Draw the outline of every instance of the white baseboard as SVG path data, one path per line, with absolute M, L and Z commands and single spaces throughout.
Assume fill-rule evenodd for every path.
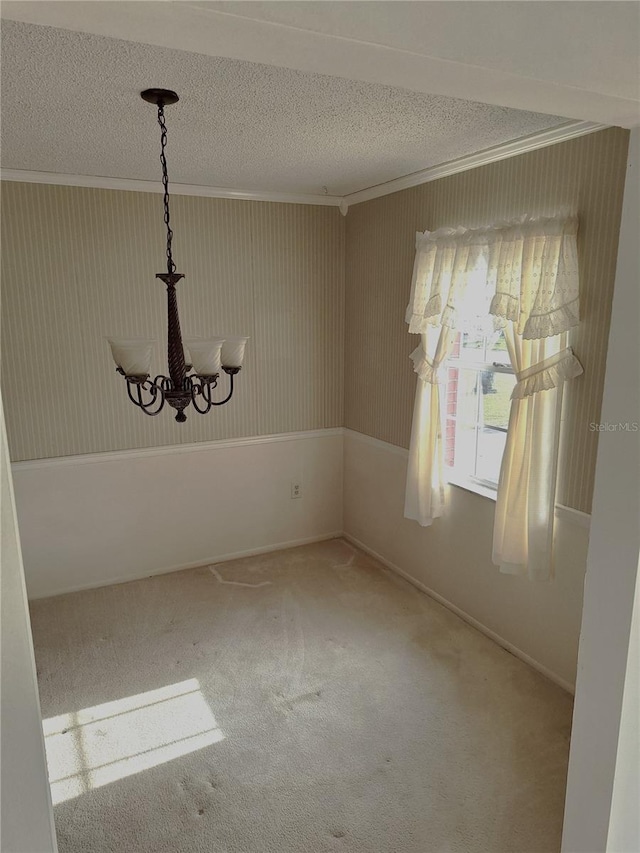
M 256 548 L 219 555 L 207 560 L 198 560 L 191 563 L 182 564 L 158 569 L 151 572 L 147 571 L 136 574 L 129 574 L 109 580 L 108 582 L 98 581 L 75 585 L 67 589 L 63 592 L 52 595 L 35 595 L 30 597 L 31 601 L 55 597 L 81 591 L 126 583 L 167 574 L 188 569 L 203 568 L 233 560 L 249 557 L 334 539 L 343 537 L 342 531 L 336 531 L 331 533 L 297 539 Z
M 542 664 L 505 639 L 457 606 L 413 577 L 398 566 L 347 532 L 342 534 L 343 538 L 381 563 L 387 568 L 404 579 L 439 603 L 503 648 L 568 692 L 573 695 L 575 690 L 574 686 Z

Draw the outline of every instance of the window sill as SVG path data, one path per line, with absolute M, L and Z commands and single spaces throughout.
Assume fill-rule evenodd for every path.
M 448 483 L 459 488 L 472 492 L 496 502 L 497 498 L 497 490 L 474 480 L 450 474 L 448 477 Z

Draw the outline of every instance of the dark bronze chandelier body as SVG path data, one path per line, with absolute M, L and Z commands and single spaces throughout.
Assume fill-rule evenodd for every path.
M 155 275 L 166 284 L 168 317 L 167 330 L 168 356 L 168 376 L 160 375 L 151 380 L 149 374 L 127 373 L 119 362 L 114 349 L 118 372 L 125 377 L 129 399 L 146 414 L 153 416 L 159 414 L 166 403 L 177 411 L 175 420 L 180 423 L 187 421 L 185 411 L 191 403 L 199 414 L 206 414 L 215 406 L 223 405 L 231 399 L 234 388 L 234 376 L 240 371 L 244 343 L 237 364 L 221 364 L 221 368 L 229 377 L 229 390 L 227 396 L 220 400 L 214 400 L 211 393 L 218 385 L 219 372 L 205 373 L 191 372 L 192 366 L 186 362 L 177 302 L 176 285 L 184 278 L 184 274 L 177 272 L 172 253 L 173 232 L 170 223 L 168 176 L 166 156 L 167 132 L 163 107 L 177 102 L 180 97 L 173 91 L 153 88 L 140 93 L 144 100 L 157 106 L 159 124 L 161 132 L 161 150 L 162 180 L 164 191 L 164 220 L 167 234 L 166 243 L 167 272 Z

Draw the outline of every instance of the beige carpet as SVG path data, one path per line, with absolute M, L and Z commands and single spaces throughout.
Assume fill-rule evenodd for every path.
M 322 853 L 531 852 L 559 851 L 572 702 L 568 695 L 437 604 L 341 540 L 34 602 L 32 619 L 60 853 Z

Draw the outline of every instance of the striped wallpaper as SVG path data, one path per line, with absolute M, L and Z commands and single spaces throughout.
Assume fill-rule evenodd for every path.
M 628 142 L 628 131 L 613 128 L 464 172 L 351 207 L 347 216 L 345 324 L 345 426 L 402 447 L 409 447 L 416 379 L 408 357 L 418 338 L 408 334 L 404 320 L 415 252 L 415 232 L 456 225 L 477 226 L 526 214 L 549 215 L 564 207 L 576 209 L 580 218 L 579 249 L 582 322 L 571 335 L 571 343 L 584 368 L 584 375 L 568 383 L 565 398 L 559 502 L 585 512 L 590 512 L 598 434 L 589 429 L 589 423 L 599 421 Z
M 236 394 L 229 404 L 205 416 L 190 413 L 186 424 L 176 424 L 170 409 L 151 419 L 128 402 L 124 381 L 116 373 L 105 336 L 150 336 L 158 340 L 152 369 L 166 373 L 166 299 L 164 286 L 154 275 L 164 269 L 164 230 L 160 194 L 4 182 L 2 188 L 2 384 L 11 454 L 13 461 L 340 426 L 343 422 L 344 218 L 332 207 L 176 196 L 172 198 L 175 261 L 187 278 L 177 287 L 183 335 L 250 334 L 245 366 L 238 378 Z
M 408 334 L 404 320 L 413 263 L 415 231 L 459 224 L 473 226 L 522 215 L 555 213 L 561 207 L 576 207 L 580 218 L 579 239 L 582 321 L 571 342 L 586 372 L 567 386 L 559 502 L 589 513 L 598 435 L 587 427 L 599 418 L 628 139 L 628 131 L 609 129 L 353 206 L 344 220 L 336 208 L 178 196 L 171 200 L 176 262 L 187 277 L 178 290 L 184 334 L 226 333 L 252 336 L 233 402 L 207 416 L 191 415 L 186 424 L 177 425 L 168 411 L 149 419 L 127 401 L 123 380 L 115 374 L 105 336 L 148 335 L 158 339 L 154 366 L 164 371 L 165 293 L 154 274 L 162 269 L 164 244 L 159 194 L 3 182 L 2 188 L 2 382 L 11 453 L 13 461 L 341 426 L 408 448 L 416 380 L 408 356 L 417 340 Z

